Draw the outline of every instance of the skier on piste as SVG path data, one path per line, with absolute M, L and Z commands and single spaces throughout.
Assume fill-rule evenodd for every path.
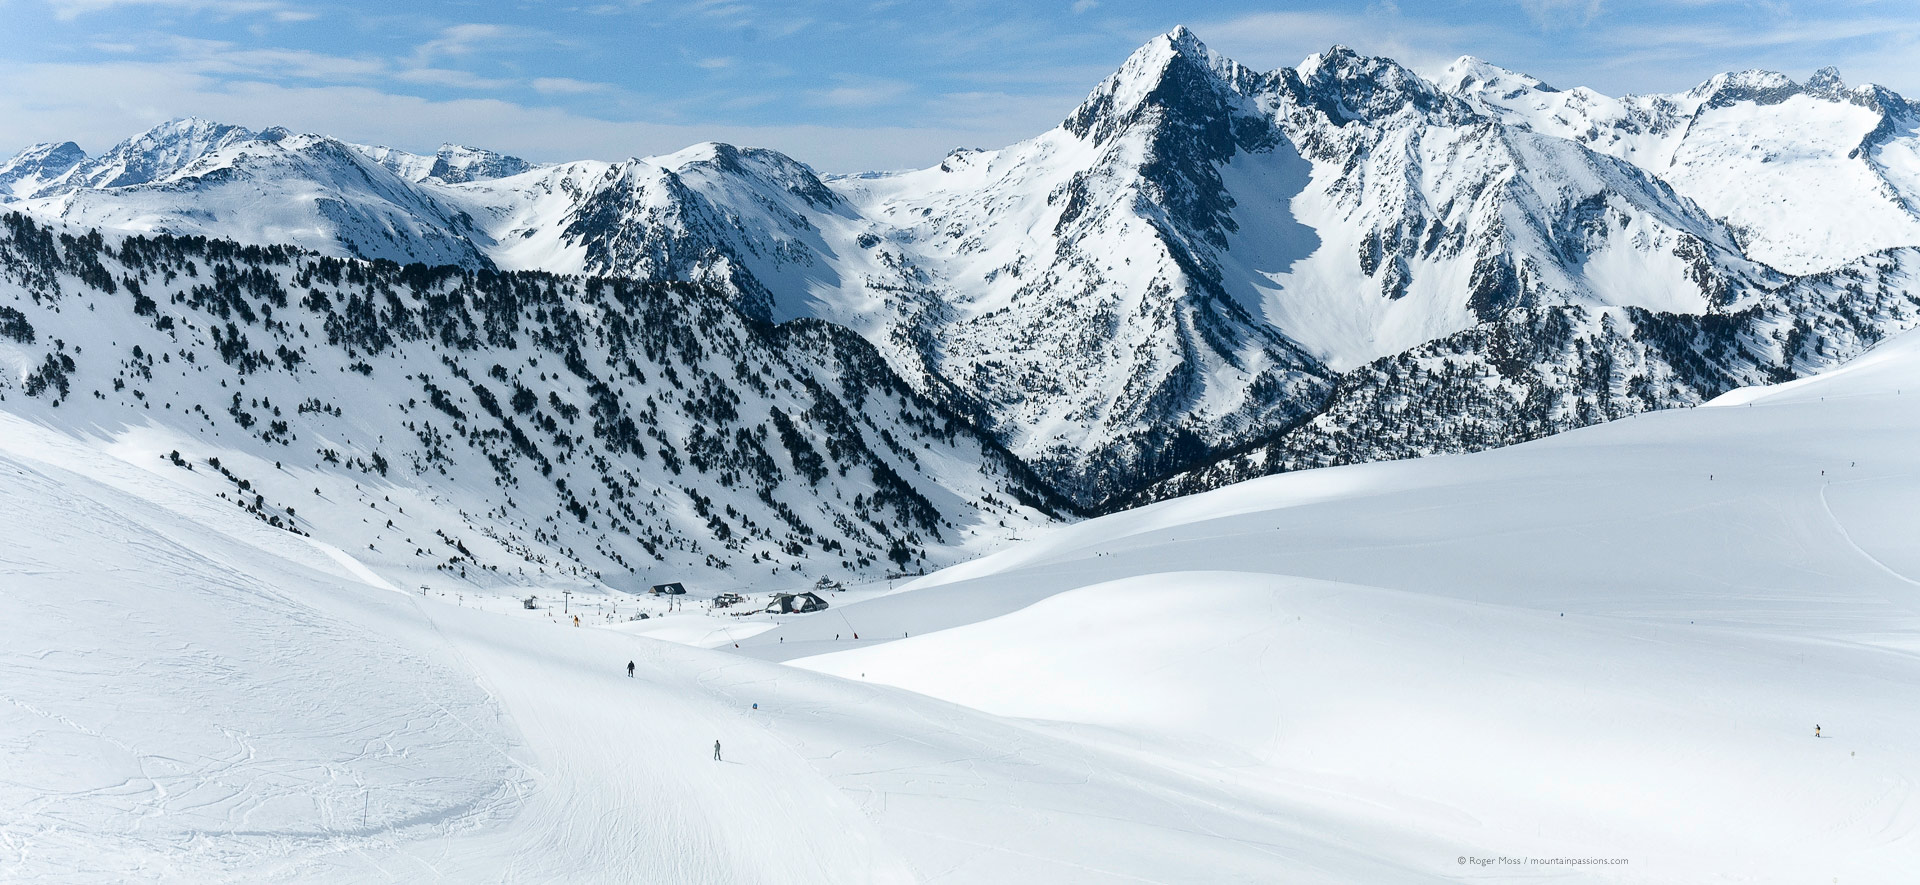
M 716 739 L 714 746 L 714 755 L 713 757 L 715 761 L 722 761 L 721 750 L 721 745 L 720 741 Z
M 628 676 L 633 677 L 635 670 L 635 663 L 631 660 L 626 667 Z

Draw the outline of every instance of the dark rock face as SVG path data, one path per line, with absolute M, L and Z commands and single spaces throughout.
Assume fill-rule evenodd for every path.
M 1920 250 L 1904 249 L 1867 257 L 1843 269 L 1796 280 L 1752 305 L 1730 313 L 1683 315 L 1629 308 L 1601 309 L 1563 307 L 1510 311 L 1499 320 L 1363 366 L 1339 376 L 1329 404 L 1311 420 L 1196 469 L 1165 478 L 1134 496 L 1108 504 L 1112 510 L 1205 490 L 1273 473 L 1327 466 L 1475 451 L 1517 443 L 1646 411 L 1695 406 L 1738 387 L 1787 381 L 1850 359 L 1886 337 L 1920 325 Z
M 430 177 L 450 184 L 497 179 L 519 174 L 534 169 L 532 164 L 520 158 L 482 149 L 451 145 L 446 145 L 438 151 L 428 173 Z

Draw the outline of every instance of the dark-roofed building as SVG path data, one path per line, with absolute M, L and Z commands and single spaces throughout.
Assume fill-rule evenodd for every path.
M 783 593 L 775 595 L 764 611 L 771 613 L 805 613 L 819 611 L 828 608 L 828 603 L 813 592 L 802 592 L 794 594 Z

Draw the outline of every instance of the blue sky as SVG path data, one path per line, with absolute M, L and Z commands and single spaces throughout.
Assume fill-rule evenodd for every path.
M 200 115 L 257 128 L 275 125 L 426 152 L 447 140 L 492 147 L 541 161 L 655 155 L 708 139 L 779 148 L 828 172 L 929 165 L 954 146 L 1002 146 L 1052 126 L 1141 42 L 1183 23 L 1215 49 L 1259 69 L 1289 65 L 1336 42 L 1428 70 L 1469 53 L 1563 86 L 1587 85 L 1609 93 L 1682 90 L 1724 69 L 1769 68 L 1801 78 L 1823 64 L 1837 64 L 1850 82 L 1874 82 L 1920 96 L 1920 4 L 1908 2 L 1719 2 L 1715 0 L 1475 0 L 1275 3 L 1118 0 L 876 0 L 838 3 L 813 0 L 585 0 L 581 2 L 333 2 L 329 0 L 0 0 L 0 154 L 36 141 L 73 139 L 92 153 L 167 117 Z

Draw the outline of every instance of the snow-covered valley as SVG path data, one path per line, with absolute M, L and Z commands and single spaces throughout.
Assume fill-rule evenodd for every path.
M 558 619 L 461 595 L 393 587 L 346 553 L 272 527 L 167 471 L 124 460 L 111 438 L 78 436 L 10 415 L 0 423 L 8 642 L 0 653 L 0 729 L 9 753 L 0 871 L 22 880 L 869 881 L 1429 881 L 1561 877 L 1576 881 L 1896 881 L 1917 863 L 1920 553 L 1908 530 L 1919 496 L 1910 441 L 1920 429 L 1920 340 L 1908 335 L 1825 377 L 1733 394 L 1706 408 L 1646 415 L 1491 453 L 1292 473 L 1061 528 L 898 588 L 853 589 L 819 614 L 742 617 L 739 639 L 710 650 L 649 637 L 634 628 L 720 616 L 686 610 L 641 622 Z M 1624 859 L 1624 864 L 1542 868 L 1458 858 Z

